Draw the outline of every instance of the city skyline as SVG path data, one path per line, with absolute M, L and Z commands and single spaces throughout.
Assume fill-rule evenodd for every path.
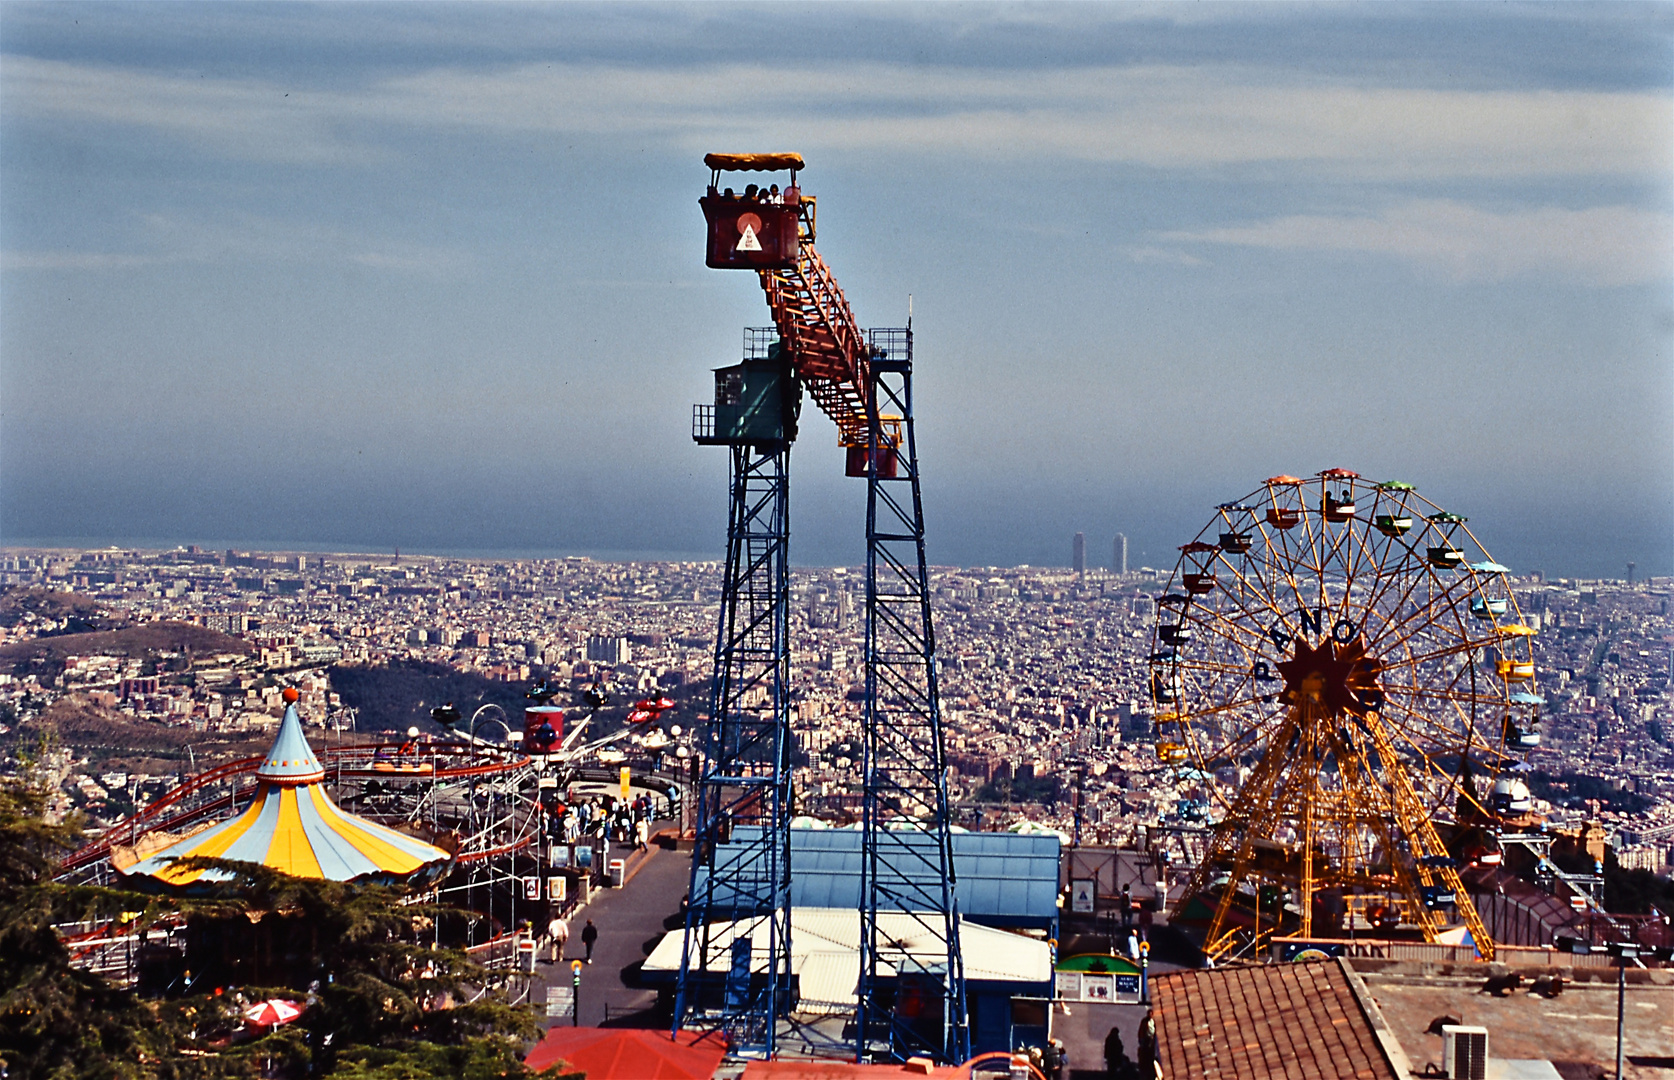
M 689 407 L 767 312 L 752 278 L 704 270 L 699 211 L 706 149 L 800 150 L 822 211 L 820 244 L 865 326 L 900 325 L 915 311 L 918 426 L 930 560 L 943 565 L 1061 565 L 1065 534 L 1128 535 L 1131 565 L 1173 566 L 1173 550 L 1266 476 L 1342 467 L 1403 482 L 1470 521 L 1496 560 L 1557 577 L 1674 573 L 1671 184 L 1674 15 L 1664 5 L 943 7 L 10 6 L 0 27 L 0 113 L 9 136 L 0 209 L 0 544 L 57 542 L 719 558 L 724 532 L 726 462 L 689 441 Z M 811 410 L 795 458 L 792 561 L 813 566 L 861 561 L 863 486 L 844 480 L 830 425 Z

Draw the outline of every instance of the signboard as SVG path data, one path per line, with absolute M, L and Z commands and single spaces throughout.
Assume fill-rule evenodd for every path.
M 1141 999 L 1141 976 L 1137 974 L 1072 971 L 1059 971 L 1054 974 L 1056 999 L 1067 1002 L 1136 1003 Z
M 524 899 L 529 900 L 539 900 L 541 896 L 541 882 L 539 878 L 531 876 L 524 878 L 523 882 L 524 892 Z
M 566 844 L 551 844 L 548 861 L 553 867 L 562 868 L 569 866 L 570 862 L 570 847 Z
M 567 1017 L 573 1015 L 575 998 L 572 985 L 549 985 L 546 990 L 546 1010 L 545 1015 L 549 1018 Z
M 631 799 L 630 781 L 630 768 L 625 765 L 620 768 L 619 778 L 620 782 L 620 796 L 622 800 L 627 800 Z
M 567 878 L 563 876 L 548 876 L 546 880 L 547 892 L 547 900 L 555 902 L 564 902 L 567 898 Z
M 1343 945 L 1336 943 L 1314 942 L 1285 942 L 1281 944 L 1280 959 L 1284 962 L 1307 962 L 1313 960 L 1328 959 L 1343 955 Z
M 1076 879 L 1071 881 L 1071 909 L 1073 913 L 1091 914 L 1095 913 L 1096 905 L 1096 880 L 1090 879 Z

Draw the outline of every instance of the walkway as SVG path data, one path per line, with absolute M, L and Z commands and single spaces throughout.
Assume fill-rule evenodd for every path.
M 536 965 L 536 983 L 532 998 L 539 1010 L 545 1001 L 548 981 L 567 982 L 573 977 L 568 961 L 586 955 L 580 934 L 590 918 L 599 931 L 592 964 L 582 969 L 579 1019 L 581 1026 L 655 1027 L 668 1021 L 655 1012 L 656 991 L 639 986 L 639 967 L 666 931 L 684 927 L 680 906 L 689 884 L 690 852 L 652 847 L 649 857 L 635 869 L 623 889 L 600 889 L 589 904 L 575 912 L 570 919 L 570 938 L 564 962 L 553 966 L 543 960 Z

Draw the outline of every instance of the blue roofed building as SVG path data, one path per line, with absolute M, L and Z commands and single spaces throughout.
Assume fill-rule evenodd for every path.
M 962 925 L 961 938 L 973 1052 L 1007 1050 L 1045 1038 L 1044 1004 L 1052 995 L 1052 953 L 1047 939 L 1057 937 L 1061 841 L 1057 835 L 958 832 L 951 835 L 956 902 Z M 797 1013 L 805 1018 L 854 1012 L 858 977 L 862 863 L 860 830 L 793 826 L 790 857 L 791 955 Z M 759 826 L 739 826 L 698 868 L 693 897 L 705 896 L 712 868 L 720 866 L 712 910 L 728 912 L 727 919 L 710 922 L 711 934 L 748 934 L 754 944 L 766 925 L 745 905 L 735 908 L 724 881 L 754 881 L 762 877 L 750 863 L 766 857 Z M 671 988 L 680 963 L 681 931 L 664 937 L 641 969 L 646 983 Z M 899 926 L 890 937 L 910 953 L 917 924 L 911 916 L 879 908 L 880 923 Z M 896 849 L 935 844 L 934 834 L 905 829 L 889 836 Z M 892 858 L 896 870 L 916 864 L 912 858 Z M 941 860 L 927 858 L 920 863 L 926 871 Z M 766 964 L 764 952 L 751 963 Z
M 955 897 L 960 915 L 967 921 L 1000 929 L 1041 931 L 1048 937 L 1057 937 L 1060 842 L 1056 835 L 962 832 L 952 834 Z M 791 906 L 857 910 L 861 902 L 861 832 L 857 829 L 791 828 Z M 766 849 L 759 841 L 759 827 L 738 826 L 731 842 L 717 850 L 715 862 L 728 870 L 724 877 L 751 881 L 756 877 L 735 863 L 727 849 L 755 858 Z M 922 842 L 926 847 L 935 843 L 933 834 L 917 833 L 903 839 L 907 845 Z M 696 895 L 703 896 L 709 867 L 699 867 Z M 731 899 L 717 892 L 716 908 L 725 909 Z M 898 868 L 910 860 L 895 859 Z M 927 867 L 940 860 L 926 860 Z M 903 842 L 898 834 L 891 841 Z

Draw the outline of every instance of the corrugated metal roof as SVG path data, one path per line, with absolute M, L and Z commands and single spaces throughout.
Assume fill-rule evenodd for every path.
M 952 840 L 956 899 L 960 913 L 966 918 L 991 925 L 1049 927 L 1057 917 L 1060 843 L 1055 836 L 1002 833 L 953 833 Z M 797 907 L 858 908 L 860 904 L 861 834 L 857 829 L 791 829 L 791 903 Z M 716 860 L 742 879 L 749 879 L 748 863 L 734 863 L 729 848 L 739 851 L 752 847 L 759 853 L 760 827 L 738 826 L 731 843 L 723 847 Z M 933 849 L 934 835 L 916 831 L 889 832 L 886 842 L 900 847 L 908 857 L 891 860 L 899 867 L 914 866 L 913 849 Z M 912 879 L 920 887 L 939 888 L 939 880 L 926 872 Z M 700 868 L 697 895 L 703 895 L 707 868 Z M 730 906 L 730 896 L 717 895 L 717 908 Z M 926 850 L 925 868 L 935 861 L 933 850 Z
M 860 918 L 857 908 L 833 909 L 794 906 L 791 913 L 791 969 L 805 978 L 810 974 L 819 981 L 817 989 L 804 983 L 803 996 L 828 1004 L 852 1000 L 859 970 Z M 1044 941 L 962 920 L 959 935 L 966 980 L 1040 984 L 1052 980 L 1050 948 Z M 909 955 L 937 956 L 943 951 L 940 936 L 909 912 L 880 913 L 879 922 L 883 936 Z M 765 919 L 711 925 L 709 946 L 713 954 L 726 955 L 735 935 L 751 937 L 753 970 L 765 971 L 769 928 Z M 676 930 L 664 935 L 642 966 L 647 975 L 678 972 L 684 931 Z M 894 971 L 888 950 L 880 956 L 880 971 L 893 977 Z M 821 958 L 811 974 L 807 965 L 816 957 Z M 840 977 L 846 963 L 848 975 Z

